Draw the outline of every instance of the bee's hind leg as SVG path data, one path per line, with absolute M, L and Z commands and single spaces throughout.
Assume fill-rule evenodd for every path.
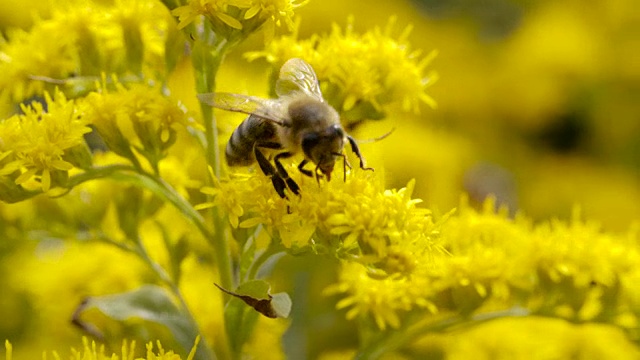
M 282 164 L 281 165 L 280 159 L 288 158 L 292 156 L 293 154 L 289 152 L 278 153 L 274 158 L 274 162 L 279 175 L 286 183 L 288 187 L 294 194 L 299 195 L 299 191 L 300 189 L 298 185 L 294 180 L 290 178 L 288 173 Z
M 274 187 L 279 196 L 282 198 L 288 199 L 284 191 L 287 187 L 286 183 L 263 153 L 259 149 L 258 147 L 255 147 L 254 150 L 255 157 L 261 169 L 265 175 L 271 178 Z

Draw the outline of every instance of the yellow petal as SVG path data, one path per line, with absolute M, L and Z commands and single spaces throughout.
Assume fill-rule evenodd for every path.
M 43 192 L 48 192 L 50 188 L 51 184 L 51 177 L 50 172 L 48 169 L 44 169 L 42 173 L 41 179 L 41 183 Z
M 20 185 L 31 179 L 35 174 L 37 170 L 38 169 L 32 168 L 25 172 L 20 175 L 15 181 L 16 184 Z
M 226 24 L 233 28 L 240 30 L 242 29 L 242 25 L 238 20 L 227 14 L 223 13 L 216 13 L 216 16 Z
M 51 164 L 53 168 L 64 171 L 68 171 L 74 168 L 74 165 L 70 163 L 63 160 L 57 159 L 59 160 L 53 160 Z
M 254 217 L 243 221 L 238 225 L 242 228 L 250 228 L 260 224 L 261 222 L 262 224 L 262 219 L 258 217 Z
M 250 19 L 253 17 L 260 11 L 261 7 L 259 5 L 255 5 L 248 10 L 247 10 L 244 16 L 244 19 Z
M 206 202 L 204 203 L 198 204 L 194 206 L 194 209 L 197 210 L 202 210 L 210 208 L 215 206 L 215 203 L 210 202 Z

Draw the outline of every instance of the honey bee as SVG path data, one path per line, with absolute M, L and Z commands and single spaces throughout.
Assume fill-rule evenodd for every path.
M 285 188 L 299 196 L 300 187 L 290 176 L 280 161 L 302 152 L 304 158 L 298 167 L 302 174 L 319 179 L 326 178 L 329 182 L 337 159 L 342 157 L 346 176 L 346 168 L 351 166 L 342 150 L 347 142 L 360 161 L 360 169 L 373 170 L 365 165 L 365 161 L 354 138 L 348 135 L 341 125 L 338 112 L 324 100 L 317 77 L 312 67 L 302 59 L 292 58 L 281 67 L 276 86 L 277 99 L 265 99 L 257 97 L 230 93 L 210 93 L 197 95 L 201 102 L 217 108 L 249 115 L 233 132 L 226 146 L 226 160 L 229 166 L 247 166 L 257 162 L 264 174 L 271 178 L 274 188 L 280 197 L 286 198 Z M 276 155 L 270 161 L 264 151 L 276 151 Z M 309 163 L 315 164 L 314 171 L 303 168 Z

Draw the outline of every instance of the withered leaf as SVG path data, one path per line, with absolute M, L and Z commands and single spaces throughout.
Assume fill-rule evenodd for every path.
M 270 318 L 287 318 L 291 309 L 291 301 L 289 297 L 286 293 L 278 293 L 273 295 L 269 294 L 270 287 L 269 284 L 261 280 L 253 280 L 242 284 L 235 292 L 226 289 L 217 284 L 215 284 L 220 290 L 228 294 L 241 300 L 263 315 Z

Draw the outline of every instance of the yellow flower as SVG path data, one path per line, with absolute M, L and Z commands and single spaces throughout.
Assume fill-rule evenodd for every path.
M 192 23 L 200 16 L 205 16 L 211 23 L 215 33 L 228 39 L 239 34 L 245 36 L 254 31 L 266 23 L 268 33 L 272 35 L 274 26 L 281 26 L 283 22 L 289 29 L 293 27 L 292 17 L 294 9 L 302 5 L 307 1 L 289 0 L 190 0 L 187 5 L 180 6 L 172 11 L 173 15 L 178 17 L 179 21 L 178 28 L 182 29 Z
M 435 102 L 425 91 L 435 81 L 436 75 L 432 72 L 427 73 L 426 69 L 436 52 L 424 56 L 418 51 L 411 51 L 406 39 L 412 28 L 408 27 L 395 39 L 392 35 L 396 19 L 391 19 L 385 29 L 376 28 L 363 34 L 355 34 L 351 20 L 344 31 L 339 26 L 334 25 L 330 34 L 323 36 L 313 36 L 307 40 L 297 40 L 297 33 L 270 42 L 264 51 L 247 53 L 249 59 L 264 57 L 277 68 L 291 57 L 303 58 L 312 65 L 322 84 L 325 97 L 350 123 L 366 119 L 378 119 L 384 117 L 386 112 L 390 111 L 392 106 L 400 106 L 402 110 L 418 112 L 421 102 L 435 108 Z
M 117 83 L 117 91 L 108 93 L 103 87 L 102 91 L 89 94 L 82 103 L 87 118 L 95 127 L 107 146 L 117 154 L 137 163 L 137 154 L 144 156 L 155 169 L 159 161 L 165 157 L 168 149 L 176 140 L 178 127 L 184 127 L 190 122 L 183 108 L 175 101 L 161 94 L 159 89 L 139 84 L 133 84 L 129 89 Z
M 54 99 L 49 94 L 45 94 L 46 109 L 42 103 L 34 102 L 29 106 L 22 106 L 23 114 L 13 116 L 0 122 L 0 151 L 3 155 L 3 164 L 0 170 L 0 176 L 9 176 L 15 183 L 24 187 L 36 187 L 45 192 L 49 191 L 52 185 L 64 185 L 64 179 L 70 170 L 77 164 L 74 159 L 68 157 L 72 148 L 85 146 L 83 135 L 91 131 L 87 124 L 87 120 L 78 109 L 72 101 L 67 100 L 62 93 L 57 92 Z
M 628 328 L 630 323 L 636 326 L 640 313 L 637 309 L 638 294 L 636 282 L 640 276 L 640 248 L 637 241 L 638 233 L 631 231 L 627 237 L 602 232 L 597 224 L 581 221 L 579 211 L 575 209 L 573 219 L 569 222 L 553 221 L 543 224 L 536 228 L 532 235 L 534 246 L 532 256 L 536 261 L 536 268 L 541 288 L 550 293 L 554 293 L 555 298 L 544 299 L 540 307 L 541 312 L 559 315 L 583 321 L 597 319 L 613 320 Z M 635 315 L 628 314 L 628 307 Z
M 164 57 L 165 38 L 167 34 L 168 17 L 164 8 L 159 3 L 148 0 L 116 1 L 112 6 L 105 6 L 92 2 L 85 2 L 59 7 L 54 12 L 51 18 L 38 21 L 29 32 L 18 30 L 9 31 L 8 42 L 0 42 L 0 71 L 3 75 L 0 79 L 0 95 L 16 102 L 21 101 L 34 95 L 53 90 L 52 84 L 69 86 L 66 90 L 76 93 L 82 93 L 94 87 L 95 77 L 103 73 L 132 74 L 151 73 L 155 75 L 165 70 Z
M 80 351 L 72 349 L 69 359 L 72 360 L 133 360 L 136 354 L 135 350 L 136 346 L 135 341 L 128 342 L 125 339 L 122 343 L 121 352 L 120 356 L 114 353 L 109 354 L 105 352 L 105 345 L 98 346 L 95 341 L 90 341 L 85 337 L 82 338 L 83 345 Z M 158 340 L 157 344 L 157 350 L 154 350 L 154 346 L 152 342 L 147 343 L 146 348 L 146 358 L 137 358 L 135 359 L 158 360 L 179 360 L 183 358 L 172 351 L 166 351 Z M 8 339 L 5 343 L 6 352 L 5 357 L 6 360 L 12 360 L 12 346 Z M 191 351 L 185 360 L 194 360 L 196 349 L 200 339 L 198 336 Z M 57 352 L 54 351 L 53 358 L 57 359 L 61 359 Z M 42 358 L 46 359 L 48 357 L 44 352 Z
M 388 326 L 398 328 L 401 324 L 401 314 L 416 308 L 426 308 L 430 312 L 436 312 L 437 310 L 434 304 L 428 299 L 434 291 L 427 276 L 405 276 L 399 273 L 386 277 L 377 277 L 364 265 L 352 262 L 345 262 L 341 269 L 339 283 L 327 289 L 324 293 L 329 294 L 345 293 L 345 297 L 337 303 L 337 309 L 349 308 L 346 319 L 353 319 L 359 316 L 372 316 L 378 328 L 384 330 Z
M 47 23 L 41 23 L 28 32 L 21 30 L 10 31 L 8 37 L 11 41 L 0 43 L 0 73 L 4 74 L 0 78 L 0 93 L 3 98 L 7 97 L 14 101 L 20 101 L 33 95 L 42 93 L 44 89 L 44 82 L 29 80 L 30 75 L 36 75 L 54 78 L 66 78 L 76 70 L 73 39 L 66 36 L 51 36 L 51 34 L 59 34 L 57 26 Z
M 391 226 L 393 217 L 387 216 L 376 219 L 388 226 L 399 230 L 397 237 L 389 236 L 384 253 L 378 255 L 377 261 L 364 262 L 364 258 L 345 258 L 337 283 L 327 289 L 327 294 L 343 294 L 343 299 L 338 302 L 338 308 L 348 308 L 347 317 L 371 316 L 379 328 L 400 326 L 404 314 L 417 309 L 428 309 L 427 313 L 448 312 L 464 315 L 496 309 L 508 309 L 514 306 L 525 306 L 536 314 L 566 317 L 578 321 L 598 321 L 615 324 L 630 329 L 637 327 L 640 294 L 635 285 L 640 277 L 640 250 L 637 244 L 637 232 L 630 232 L 628 238 L 600 233 L 595 225 L 582 223 L 576 218 L 568 224 L 558 221 L 532 226 L 531 221 L 521 216 L 511 220 L 506 209 L 495 211 L 495 200 L 489 199 L 480 211 L 474 210 L 464 200 L 458 213 L 436 224 L 410 217 L 400 222 L 406 226 Z M 407 224 L 425 224 L 423 231 L 406 231 L 417 227 Z M 360 206 L 360 217 L 367 214 L 366 206 Z M 364 232 L 356 227 L 357 237 L 363 236 Z M 413 206 L 406 198 L 404 202 L 409 210 Z M 345 219 L 337 209 L 335 217 Z

